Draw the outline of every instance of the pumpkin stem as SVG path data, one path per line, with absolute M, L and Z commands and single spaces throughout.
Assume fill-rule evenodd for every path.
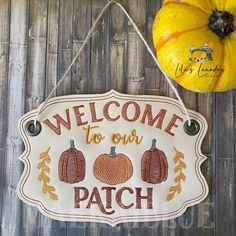
M 209 20 L 209 28 L 223 40 L 226 36 L 228 36 L 233 32 L 235 31 L 234 18 L 234 16 L 228 12 L 226 11 L 224 11 L 214 10 Z
M 154 139 L 153 138 L 152 143 L 151 149 L 156 149 L 156 139 Z
M 117 156 L 116 151 L 115 153 L 116 147 L 114 146 L 111 147 L 111 153 L 110 151 L 109 157 L 113 158 Z
M 75 148 L 75 145 L 74 140 L 71 139 L 70 142 L 70 148 Z

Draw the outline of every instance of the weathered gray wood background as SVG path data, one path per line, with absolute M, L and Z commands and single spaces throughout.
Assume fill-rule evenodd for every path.
M 187 107 L 198 111 L 205 115 L 209 124 L 209 131 L 202 148 L 208 159 L 202 167 L 203 172 L 207 179 L 210 189 L 210 195 L 204 202 L 191 208 L 182 216 L 177 219 L 164 222 L 142 223 L 124 223 L 113 228 L 105 224 L 89 223 L 72 223 L 55 221 L 41 215 L 37 209 L 22 203 L 16 196 L 16 188 L 23 166 L 18 157 L 24 148 L 17 130 L 17 122 L 24 113 L 38 106 L 62 75 L 85 38 L 86 34 L 102 8 L 106 4 L 106 0 L 0 0 L 0 171 L 0 221 L 1 229 L 0 234 L 4 236 L 18 235 L 22 236 L 27 235 L 122 235 L 203 235 L 234 236 L 236 232 L 235 215 L 236 206 L 235 201 L 235 118 L 235 91 L 218 94 L 195 94 L 179 88 L 180 93 Z M 101 93 L 113 88 L 121 92 L 139 94 L 152 94 L 169 96 L 173 95 L 136 34 L 134 30 L 118 8 L 112 7 L 103 19 L 83 53 L 68 75 L 68 79 L 58 91 L 57 95 L 81 93 Z M 127 0 L 124 4 L 148 41 L 152 45 L 151 29 L 154 17 L 161 4 L 161 0 Z

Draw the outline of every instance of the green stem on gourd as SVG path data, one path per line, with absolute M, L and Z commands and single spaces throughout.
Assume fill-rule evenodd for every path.
M 116 147 L 114 146 L 112 146 L 111 149 L 109 156 L 109 157 L 113 158 L 117 156 L 116 151 L 115 153 Z
M 156 149 L 156 139 L 154 139 L 153 138 L 152 143 L 151 149 Z
M 75 144 L 73 139 L 71 139 L 70 142 L 70 148 L 75 148 Z

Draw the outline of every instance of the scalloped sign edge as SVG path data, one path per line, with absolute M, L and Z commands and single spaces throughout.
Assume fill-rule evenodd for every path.
M 113 227 L 118 224 L 124 222 L 143 222 L 160 221 L 173 219 L 178 217 L 185 213 L 188 208 L 201 202 L 208 196 L 209 190 L 207 182 L 204 176 L 201 171 L 201 164 L 208 158 L 201 152 L 201 146 L 207 132 L 208 126 L 206 120 L 200 113 L 187 109 L 191 117 L 202 121 L 202 128 L 200 132 L 197 136 L 198 146 L 197 144 L 196 154 L 197 158 L 195 163 L 197 171 L 197 175 L 203 187 L 203 191 L 201 195 L 193 201 L 191 199 L 183 204 L 176 212 L 175 214 L 168 214 L 161 216 L 137 216 L 133 217 L 127 216 L 118 217 L 113 219 L 106 217 L 98 216 L 100 217 L 79 216 L 73 217 L 67 216 L 63 216 L 59 214 L 53 214 L 49 212 L 42 202 L 31 198 L 24 193 L 23 186 L 29 176 L 30 170 L 30 162 L 28 158 L 32 149 L 26 134 L 24 130 L 26 120 L 29 120 L 29 118 L 34 119 L 39 109 L 35 109 L 25 114 L 20 120 L 18 126 L 19 131 L 24 143 L 25 147 L 24 151 L 19 158 L 24 164 L 24 169 L 17 186 L 17 194 L 20 199 L 27 204 L 31 206 L 36 206 L 41 213 L 46 216 L 53 219 L 63 221 L 90 222 L 106 223 Z M 110 90 L 109 92 L 102 94 L 87 94 L 64 96 L 52 98 L 48 103 L 45 109 L 49 106 L 53 104 L 57 100 L 64 101 L 68 101 L 68 99 L 78 99 L 91 97 L 98 98 L 102 97 L 107 99 L 112 98 L 139 101 L 146 100 L 163 101 L 169 101 L 173 105 L 177 106 L 181 111 L 185 116 L 185 114 L 178 101 L 172 98 L 160 96 L 146 95 L 129 95 L 120 93 L 114 90 Z

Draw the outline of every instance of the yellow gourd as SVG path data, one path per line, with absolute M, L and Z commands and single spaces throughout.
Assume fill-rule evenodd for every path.
M 153 29 L 153 41 L 157 52 L 157 56 L 161 66 L 170 78 L 174 80 L 185 88 L 197 92 L 220 92 L 236 88 L 236 0 L 165 0 L 162 7 L 158 13 L 154 22 Z

